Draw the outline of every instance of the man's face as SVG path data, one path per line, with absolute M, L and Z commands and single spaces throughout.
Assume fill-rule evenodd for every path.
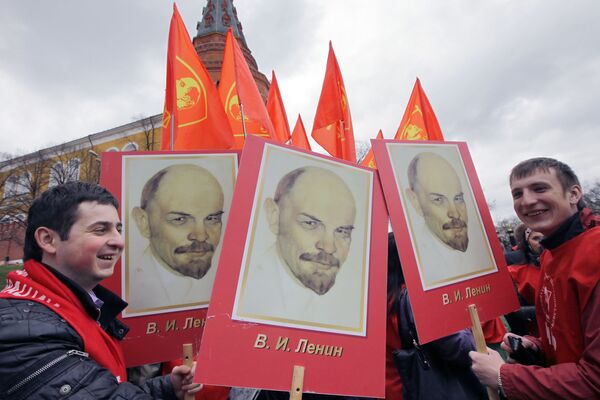
M 163 178 L 153 198 L 149 203 L 146 211 L 148 226 L 147 230 L 151 249 L 156 258 L 163 264 L 184 275 L 200 280 L 210 269 L 215 250 L 220 241 L 224 198 L 220 185 L 208 171 L 192 166 L 177 166 L 169 171 Z
M 427 156 L 423 155 L 417 165 L 417 180 L 412 197 L 413 204 L 418 203 L 416 207 L 420 215 L 422 215 L 429 230 L 444 243 L 453 249 L 465 252 L 468 246 L 468 215 L 461 184 L 456 173 L 450 164 L 439 156 L 433 155 Z
M 320 173 L 309 169 L 298 178 L 290 192 L 279 201 L 278 210 L 278 219 L 276 228 L 278 253 L 285 262 L 294 276 L 305 286 L 320 295 L 325 294 L 334 285 L 337 274 L 348 255 L 355 216 L 355 206 L 353 196 L 344 182 L 337 176 L 328 171 L 319 169 Z
M 542 247 L 540 242 L 543 238 L 543 235 L 539 232 L 535 231 L 531 232 L 527 240 L 529 245 L 535 254 L 536 253 L 540 253 L 542 249 L 541 247 Z
M 124 243 L 121 233 L 121 223 L 117 211 L 114 206 L 101 204 L 94 202 L 83 202 L 79 204 L 76 216 L 76 220 L 69 232 L 67 240 L 62 241 L 56 233 L 56 247 L 55 259 L 52 266 L 87 290 L 90 290 L 104 279 L 113 275 L 114 267 L 124 248 Z
M 554 169 L 550 167 L 549 171 L 538 170 L 529 176 L 518 179 L 514 177 L 510 183 L 513 199 L 514 210 L 521 221 L 532 230 L 539 232 L 546 237 L 558 229 L 562 223 L 577 211 L 577 203 L 581 197 L 581 188 L 575 185 L 565 192 Z

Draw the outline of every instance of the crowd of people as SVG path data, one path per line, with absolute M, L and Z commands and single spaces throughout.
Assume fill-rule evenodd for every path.
M 509 399 L 600 399 L 600 248 L 600 219 L 584 206 L 580 181 L 568 165 L 550 158 L 533 158 L 520 163 L 510 172 L 510 186 L 516 214 L 523 223 L 516 231 L 517 251 L 506 258 L 522 306 L 519 310 L 506 316 L 511 332 L 498 339 L 508 358 L 490 348 L 487 354 L 475 352 L 471 331 L 465 330 L 420 347 L 411 326 L 412 316 L 393 233 L 389 235 L 386 361 L 386 399 L 417 399 L 425 386 L 437 387 L 435 382 L 415 382 L 404 364 L 407 355 L 417 351 L 430 365 L 440 369 L 448 392 L 439 394 L 445 399 L 487 399 L 486 387 Z M 127 333 L 127 327 L 116 317 L 128 304 L 99 284 L 111 275 L 124 247 L 116 199 L 104 188 L 90 183 L 73 182 L 51 188 L 36 199 L 29 211 L 24 249 L 24 270 L 11 272 L 0 298 L 0 399 L 149 399 L 153 398 L 180 399 L 187 395 L 218 399 L 286 399 L 290 394 L 263 390 L 216 389 L 193 383 L 194 368 L 171 362 L 132 370 L 128 379 L 120 341 Z M 334 396 L 307 394 L 305 398 L 326 399 Z

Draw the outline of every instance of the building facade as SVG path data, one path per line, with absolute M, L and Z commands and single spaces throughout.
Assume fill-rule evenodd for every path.
M 162 136 L 162 114 L 156 114 L 127 124 L 96 133 L 89 134 L 78 139 L 21 156 L 0 161 L 0 263 L 19 263 L 22 258 L 22 251 L 27 212 L 32 201 L 47 188 L 70 181 L 99 182 L 100 173 L 101 153 L 116 151 L 146 151 L 159 150 Z M 215 83 L 218 84 L 222 64 L 226 33 L 230 26 L 239 43 L 262 96 L 266 100 L 269 87 L 269 83 L 265 75 L 258 70 L 257 64 L 248 47 L 232 0 L 207 0 L 201 19 L 197 24 L 197 35 L 192 39 L 197 52 Z

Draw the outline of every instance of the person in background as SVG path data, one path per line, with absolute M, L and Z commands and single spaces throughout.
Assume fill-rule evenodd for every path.
M 538 333 L 536 325 L 535 308 L 535 292 L 540 280 L 540 255 L 543 249 L 540 242 L 543 236 L 540 232 L 536 232 L 522 224 L 520 224 L 515 231 L 518 246 L 514 264 L 508 265 L 508 269 L 514 284 L 519 300 L 521 307 L 517 311 L 507 314 L 505 317 L 513 333 L 520 335 L 530 334 L 536 336 Z
M 399 322 L 402 318 L 399 314 L 400 310 L 399 303 L 406 289 L 396 242 L 393 233 L 389 232 L 388 237 L 388 266 L 387 299 L 388 307 L 387 318 L 386 351 L 386 388 L 385 399 L 390 400 L 401 400 L 405 398 L 414 398 L 419 393 L 412 393 L 409 388 L 415 386 L 404 383 L 393 353 L 402 348 L 401 329 Z M 434 358 L 435 365 L 442 365 L 446 370 L 446 378 L 461 381 L 460 385 L 451 385 L 466 390 L 462 394 L 454 393 L 444 393 L 445 398 L 454 398 L 458 395 L 465 399 L 488 399 L 484 388 L 479 384 L 470 369 L 469 351 L 475 349 L 473 336 L 469 328 L 421 346 L 429 356 Z M 405 319 L 412 319 L 412 315 L 407 315 Z

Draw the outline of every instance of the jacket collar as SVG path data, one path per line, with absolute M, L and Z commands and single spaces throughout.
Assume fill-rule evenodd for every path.
M 98 284 L 93 290 L 95 294 L 103 303 L 102 307 L 99 309 L 93 301 L 89 294 L 78 284 L 52 267 L 46 264 L 40 263 L 72 291 L 81 303 L 89 315 L 97 321 L 106 330 L 118 339 L 122 339 L 129 330 L 126 325 L 116 319 L 118 315 L 128 305 L 125 301 L 109 290 Z
M 551 250 L 558 247 L 569 240 L 584 232 L 584 227 L 581 220 L 581 211 L 578 211 L 570 217 L 554 232 L 542 240 L 541 243 L 545 248 Z

